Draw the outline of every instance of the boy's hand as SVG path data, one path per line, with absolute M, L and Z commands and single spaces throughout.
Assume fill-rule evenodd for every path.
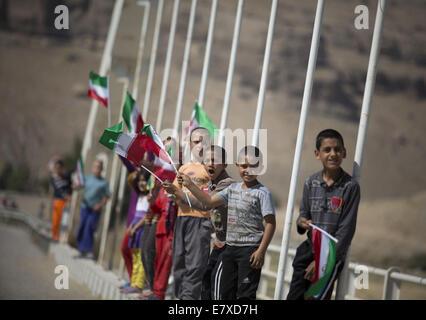
M 309 231 L 313 228 L 308 224 L 312 224 L 312 220 L 307 220 L 306 218 L 302 217 L 299 220 L 299 226 Z
M 259 269 L 263 267 L 264 261 L 265 253 L 259 250 L 257 250 L 251 255 L 250 259 L 251 267 L 255 269 Z
M 193 185 L 193 183 L 190 177 L 186 175 L 182 174 L 179 174 L 177 179 L 179 184 L 183 185 L 183 186 L 188 188 Z
M 173 184 L 169 182 L 163 182 L 163 184 L 162 185 L 166 192 L 170 194 L 175 195 L 178 190 L 178 188 Z
M 96 203 L 98 204 L 94 205 L 92 209 L 95 211 L 100 211 L 102 207 L 102 202 L 99 202 L 101 203 Z
M 314 277 L 315 273 L 315 261 L 312 261 L 309 265 L 305 270 L 306 272 L 304 278 L 307 280 L 312 281 Z

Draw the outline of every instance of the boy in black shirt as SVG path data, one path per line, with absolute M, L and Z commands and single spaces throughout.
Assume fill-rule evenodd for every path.
M 316 159 L 321 161 L 324 169 L 312 175 L 305 181 L 302 201 L 300 207 L 300 214 L 297 220 L 297 230 L 300 235 L 308 231 L 308 239 L 298 247 L 293 263 L 293 275 L 287 299 L 292 300 L 303 299 L 305 293 L 311 285 L 315 272 L 315 266 L 314 255 L 311 237 L 311 224 L 318 226 L 333 236 L 337 238 L 335 271 L 326 289 L 318 299 L 330 299 L 335 281 L 338 277 L 343 267 L 347 251 L 355 232 L 358 207 L 360 199 L 360 188 L 358 183 L 341 168 L 341 163 L 346 156 L 346 152 L 342 136 L 336 131 L 332 129 L 326 129 L 317 134 L 315 155 Z

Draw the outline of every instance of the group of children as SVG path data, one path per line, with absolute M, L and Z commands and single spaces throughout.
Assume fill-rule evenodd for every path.
M 236 164 L 241 180 L 237 182 L 227 174 L 226 152 L 222 147 L 211 145 L 209 132 L 203 128 L 195 128 L 190 135 L 191 161 L 181 166 L 175 180 L 161 183 L 143 169 L 137 168 L 122 158 L 130 173 L 128 179 L 132 192 L 127 221 L 127 228 L 122 245 L 122 254 L 131 281 L 120 289 L 125 293 L 139 293 L 141 299 L 164 299 L 169 277 L 173 273 L 175 298 L 182 300 L 217 300 L 256 299 L 256 294 L 267 249 L 275 232 L 275 211 L 271 193 L 257 178 L 263 167 L 263 155 L 256 146 L 245 146 L 238 154 Z M 341 168 L 341 164 L 346 155 L 343 138 L 335 129 L 325 129 L 316 136 L 315 158 L 322 162 L 322 169 L 306 179 L 296 229 L 301 235 L 307 231 L 307 239 L 298 247 L 293 264 L 293 274 L 287 299 L 304 299 L 304 293 L 310 288 L 315 272 L 315 263 L 312 239 L 312 224 L 321 228 L 339 240 L 336 246 L 336 264 L 326 287 L 318 298 L 330 300 L 335 281 L 341 272 L 348 248 L 354 235 L 360 194 L 359 184 Z M 152 167 L 152 155 L 148 155 L 143 162 L 147 167 Z

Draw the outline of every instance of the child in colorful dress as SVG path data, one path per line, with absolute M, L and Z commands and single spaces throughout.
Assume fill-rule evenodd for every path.
M 133 250 L 133 268 L 130 286 L 123 289 L 122 293 L 140 293 L 144 285 L 146 276 L 142 262 L 141 251 L 142 246 L 143 228 L 146 218 L 147 213 L 150 211 L 149 181 L 149 174 L 141 171 L 138 171 L 134 180 L 133 181 L 133 188 L 138 194 L 135 216 L 127 231 L 130 237 L 128 246 Z

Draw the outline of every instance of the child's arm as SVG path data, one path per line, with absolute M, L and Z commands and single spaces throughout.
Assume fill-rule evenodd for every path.
M 309 180 L 308 180 L 306 181 L 305 182 L 304 187 L 302 195 L 302 199 L 300 207 L 300 213 L 296 223 L 297 228 L 297 232 L 300 234 L 304 234 L 306 230 L 311 230 L 309 223 L 312 223 L 310 211 L 309 196 Z
M 272 239 L 273 235 L 275 231 L 276 225 L 275 215 L 269 214 L 264 217 L 265 223 L 265 231 L 258 249 L 251 255 L 250 259 L 251 267 L 257 269 L 262 268 L 266 251 Z
M 178 175 L 178 182 L 180 183 L 188 189 L 206 208 L 206 209 L 210 209 L 215 208 L 224 204 L 220 198 L 216 195 L 211 196 L 202 191 L 200 188 L 193 183 L 190 177 L 183 174 Z
M 175 196 L 177 201 L 186 205 L 189 206 L 189 204 L 183 191 L 176 186 L 174 184 L 165 182 L 165 184 L 163 184 L 163 186 L 167 193 L 171 194 Z M 190 195 L 188 196 L 192 206 L 192 208 L 202 211 L 207 211 L 208 209 L 202 202 Z
M 204 207 L 204 210 L 208 210 L 220 206 L 224 204 L 221 199 L 215 195 L 211 196 L 208 195 L 196 186 L 188 176 L 181 174 L 177 178 L 177 182 L 183 185 L 190 190 L 193 195 L 199 200 Z M 183 191 L 175 185 L 168 182 L 164 182 L 163 185 L 164 188 L 168 193 L 173 194 L 177 197 L 177 199 L 186 204 L 186 201 L 181 201 L 186 198 L 186 197 Z
M 338 240 L 338 243 L 336 245 L 336 261 L 343 259 L 350 245 L 355 232 L 356 226 L 358 207 L 360 200 L 360 187 L 358 183 L 354 181 L 354 182 L 348 190 L 343 198 L 343 206 L 339 223 L 335 236 Z
M 145 222 L 146 217 L 146 215 L 143 219 L 139 220 L 137 224 L 133 227 L 133 233 L 139 228 L 143 226 Z

